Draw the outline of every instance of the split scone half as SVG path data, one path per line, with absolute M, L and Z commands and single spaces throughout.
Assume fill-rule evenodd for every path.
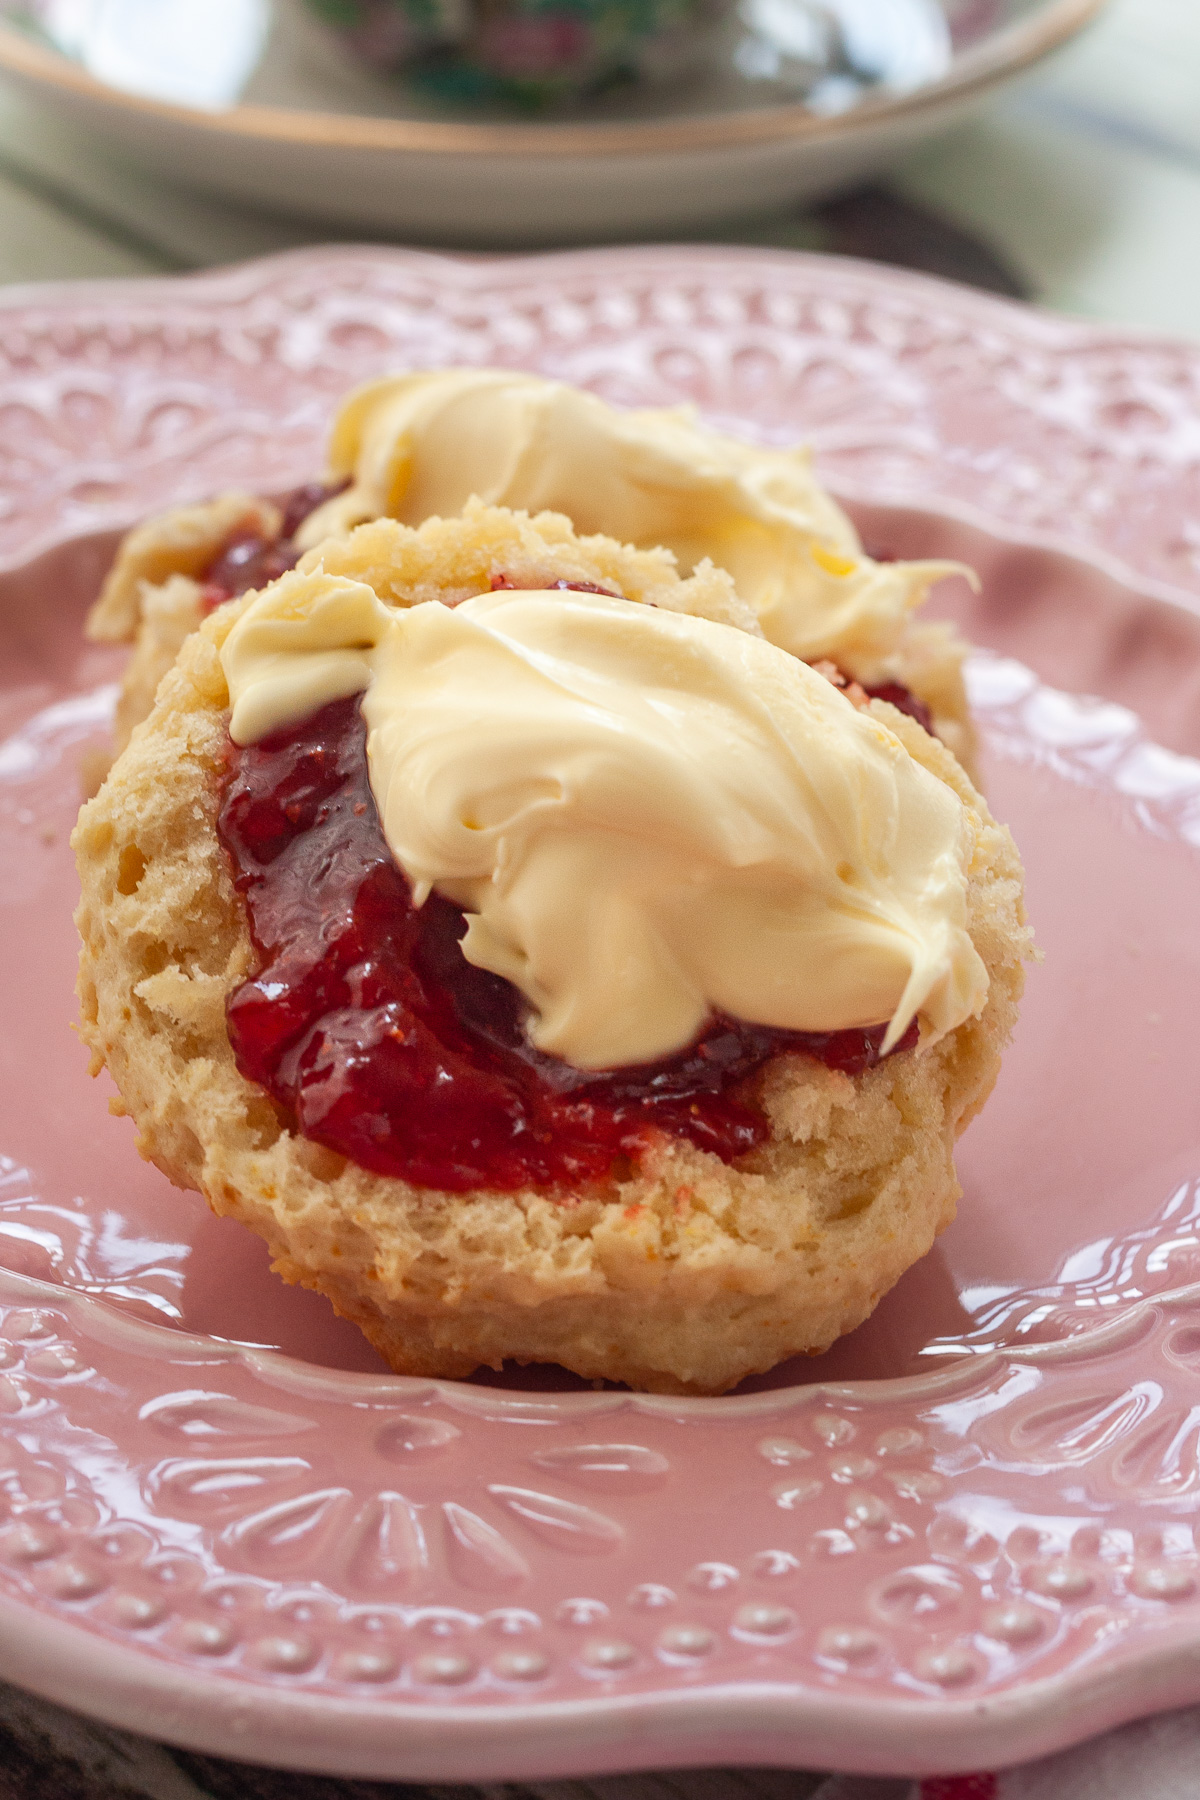
M 878 561 L 866 552 L 850 519 L 818 482 L 808 450 L 753 446 L 706 427 L 689 409 L 622 411 L 564 383 L 510 370 L 450 369 L 384 376 L 347 395 L 334 422 L 323 483 L 296 490 L 283 506 L 241 491 L 151 517 L 126 535 L 87 624 L 91 638 L 133 646 L 118 702 L 113 747 L 122 749 L 184 641 L 214 605 L 252 585 L 264 560 L 286 564 L 328 537 L 341 537 L 361 523 L 389 516 L 413 527 L 432 516 L 457 517 L 472 497 L 508 508 L 563 513 L 580 533 L 601 533 L 638 548 L 667 547 L 684 577 L 710 562 L 729 573 L 771 642 L 851 683 L 912 696 L 939 736 L 973 775 L 975 742 L 961 670 L 967 646 L 952 626 L 918 617 L 933 583 L 962 569 L 943 561 Z
M 83 808 L 74 839 L 83 890 L 78 913 L 82 1034 L 133 1118 L 142 1155 L 266 1239 L 280 1275 L 325 1294 L 401 1374 L 461 1376 L 509 1360 L 553 1363 L 654 1391 L 717 1393 L 799 1351 L 819 1352 L 861 1321 L 953 1217 L 958 1194 L 952 1147 L 997 1078 L 1031 952 L 1022 904 L 1022 868 L 1009 832 L 995 821 L 954 756 L 914 720 L 882 699 L 859 704 L 768 645 L 732 581 L 712 566 L 685 580 L 665 553 L 577 536 L 565 518 L 470 505 L 461 519 L 358 526 L 306 555 L 296 571 L 253 596 L 224 605 L 186 642 L 99 794 Z M 317 635 L 317 609 L 336 590 L 350 593 L 368 621 L 336 649 L 336 691 L 347 698 L 367 684 L 343 671 L 395 622 L 439 633 L 460 607 L 485 650 L 509 614 L 554 628 L 560 602 L 589 632 L 632 623 L 671 668 L 708 670 L 665 737 L 661 777 L 620 790 L 647 794 L 653 828 L 625 833 L 620 854 L 654 859 L 697 794 L 695 832 L 711 826 L 693 766 L 711 729 L 717 683 L 763 669 L 814 707 L 818 837 L 829 814 L 858 806 L 867 779 L 820 761 L 839 732 L 878 761 L 903 806 L 882 824 L 850 818 L 847 859 L 813 879 L 831 897 L 811 919 L 819 980 L 841 981 L 850 962 L 905 990 L 879 1053 L 855 1074 L 820 1058 L 820 1031 L 853 1022 L 850 1012 L 816 1022 L 810 1040 L 783 1036 L 738 1083 L 735 1101 L 756 1124 L 748 1149 L 718 1153 L 689 1132 L 649 1126 L 602 1170 L 582 1179 L 442 1185 L 369 1167 L 322 1138 L 281 1096 L 240 1072 L 226 1008 L 263 959 L 217 825 L 234 751 L 229 673 L 241 633 L 265 619 L 267 636 L 254 639 L 260 732 L 286 641 L 334 655 Z M 728 983 L 761 981 L 764 1026 L 810 1029 L 807 1016 L 772 1017 L 774 977 L 737 921 L 759 919 L 765 933 L 778 924 L 772 898 L 748 900 L 742 849 L 682 918 L 675 949 L 663 952 L 669 907 L 652 930 L 630 927 L 628 956 L 590 974 L 613 1001 L 589 1011 L 580 972 L 596 949 L 585 920 L 602 920 L 601 950 L 610 944 L 617 912 L 603 909 L 616 852 L 593 855 L 567 926 L 580 931 L 548 975 L 531 952 L 526 992 L 536 1052 L 587 1069 L 660 1061 L 690 1028 L 679 1022 L 697 997 L 736 1016 Z M 941 972 L 895 976 L 894 912 L 877 866 L 884 854 L 903 862 L 904 805 L 948 823 L 945 846 L 908 887 L 922 893 L 944 881 L 947 908 L 932 938 Z M 488 912 L 505 876 L 446 882 L 479 938 L 470 956 L 524 982 L 508 916 Z M 781 742 L 772 720 L 783 716 L 750 690 L 746 743 Z M 388 839 L 412 797 L 410 761 L 379 803 Z M 482 712 L 477 760 L 486 774 L 527 729 L 520 715 L 492 756 Z M 678 974 L 686 959 L 724 944 L 705 991 Z M 715 758 L 714 819 L 738 780 L 735 752 Z M 488 836 L 488 818 L 454 817 L 455 841 Z M 711 827 L 720 843 L 742 844 L 736 807 Z M 679 750 L 683 800 L 660 794 Z M 550 652 L 536 647 L 520 666 L 541 682 Z M 650 716 L 639 697 L 617 735 L 628 737 Z M 669 872 L 626 891 L 667 894 Z M 419 691 L 393 716 L 425 718 Z M 545 781 L 521 818 L 544 816 Z M 513 832 L 495 867 L 521 861 Z M 422 884 L 418 851 L 405 851 L 414 890 Z M 560 871 L 574 838 L 538 867 Z M 656 1018 L 642 1020 L 639 995 L 654 993 Z M 433 680 L 448 665 L 441 649 L 427 659 Z M 455 767 L 474 768 L 469 734 Z M 613 1020 L 631 1028 L 614 1053 Z

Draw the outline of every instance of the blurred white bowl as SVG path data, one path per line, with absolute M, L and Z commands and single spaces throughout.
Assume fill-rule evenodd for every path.
M 737 25 L 706 72 L 674 85 L 629 87 L 551 117 L 525 120 L 479 105 L 453 108 L 361 66 L 290 0 L 114 0 L 10 0 L 0 6 L 0 74 L 49 105 L 193 187 L 348 227 L 458 244 L 537 244 L 684 230 L 822 195 L 885 168 L 906 146 L 958 120 L 988 94 L 1065 43 L 1098 13 L 1104 0 L 824 0 L 742 0 Z

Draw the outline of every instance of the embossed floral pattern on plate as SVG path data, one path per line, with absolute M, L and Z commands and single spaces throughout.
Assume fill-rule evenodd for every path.
M 490 263 L 355 250 L 305 253 L 188 281 L 27 293 L 5 308 L 0 434 L 13 679 L 0 698 L 0 907 L 29 950 L 10 971 L 14 1026 L 0 1030 L 9 1101 L 0 1180 L 0 1658 L 5 1674 L 120 1721 L 221 1750 L 234 1717 L 243 1754 L 346 1773 L 488 1778 L 755 1757 L 886 1770 L 991 1765 L 1055 1747 L 1132 1711 L 1195 1696 L 1188 1657 L 1200 1643 L 1200 1410 L 1200 1148 L 1184 1068 L 1200 987 L 1179 923 L 1200 896 L 1200 548 L 1186 526 L 1200 492 L 1200 354 L 1049 319 L 927 281 L 819 259 L 699 250 L 616 251 Z M 693 400 L 730 428 L 776 442 L 807 434 L 877 548 L 905 552 L 934 543 L 985 568 L 985 598 L 947 601 L 988 651 L 971 665 L 993 792 L 1030 851 L 1032 907 L 1048 953 L 997 1097 L 963 1144 L 964 1211 L 941 1248 L 831 1357 L 716 1403 L 396 1380 L 304 1297 L 283 1292 L 237 1234 L 136 1166 L 127 1133 L 84 1086 L 67 1033 L 72 760 L 111 702 L 112 656 L 78 650 L 77 621 L 109 530 L 148 507 L 238 482 L 271 489 L 312 473 L 335 395 L 380 365 L 447 361 L 527 363 L 633 404 Z

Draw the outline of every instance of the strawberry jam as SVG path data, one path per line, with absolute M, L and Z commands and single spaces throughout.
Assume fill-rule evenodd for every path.
M 261 588 L 292 568 L 301 552 L 294 542 L 294 535 L 306 518 L 327 500 L 345 489 L 348 482 L 330 486 L 313 483 L 296 488 L 284 497 L 282 521 L 278 538 L 266 537 L 248 524 L 236 527 L 201 574 L 203 608 L 208 612 L 249 590 Z
M 528 1005 L 512 983 L 468 963 L 458 947 L 466 925 L 461 909 L 435 893 L 418 909 L 382 834 L 369 782 L 358 696 L 329 704 L 301 725 L 230 752 L 219 812 L 219 834 L 229 856 L 262 966 L 227 1001 L 228 1028 L 239 1070 L 268 1091 L 302 1133 L 374 1171 L 443 1190 L 551 1188 L 568 1195 L 635 1160 L 657 1132 L 679 1136 L 729 1162 L 756 1148 L 769 1135 L 749 1078 L 781 1050 L 800 1051 L 854 1074 L 877 1062 L 885 1026 L 819 1035 L 767 1028 L 717 1016 L 690 1047 L 659 1063 L 588 1072 L 535 1050 L 525 1034 Z M 899 1047 L 916 1043 L 915 1024 Z
M 911 717 L 930 735 L 934 735 L 932 714 L 929 706 L 904 685 L 897 682 L 889 682 L 867 688 L 863 689 L 868 697 L 884 700 Z

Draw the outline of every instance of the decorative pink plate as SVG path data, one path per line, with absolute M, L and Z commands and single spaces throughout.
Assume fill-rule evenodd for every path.
M 804 256 L 668 248 L 483 262 L 354 249 L 299 253 L 212 277 L 19 293 L 2 308 L 0 674 L 0 1674 L 111 1720 L 207 1750 L 350 1775 L 489 1780 L 735 1760 L 913 1773 L 994 1765 L 1048 1752 L 1134 1714 L 1200 1697 L 1200 1126 L 1195 1055 L 1200 985 L 1200 352 L 1059 321 L 920 278 Z M 876 551 L 961 555 L 984 575 L 983 598 L 946 586 L 941 601 L 984 649 L 971 668 L 994 805 L 1013 824 L 1028 861 L 1030 907 L 1044 953 L 994 1100 L 962 1144 L 960 1218 L 863 1328 L 830 1353 L 719 1401 L 648 1399 L 541 1375 L 458 1384 L 394 1379 L 320 1301 L 276 1282 L 261 1244 L 143 1166 L 71 1035 L 74 877 L 68 847 L 82 745 L 104 731 L 116 661 L 81 642 L 79 624 L 119 525 L 150 507 L 238 482 L 274 490 L 313 473 L 335 396 L 383 367 L 450 361 L 526 365 L 583 382 L 621 403 L 695 402 L 727 428 L 768 441 L 810 437 Z

